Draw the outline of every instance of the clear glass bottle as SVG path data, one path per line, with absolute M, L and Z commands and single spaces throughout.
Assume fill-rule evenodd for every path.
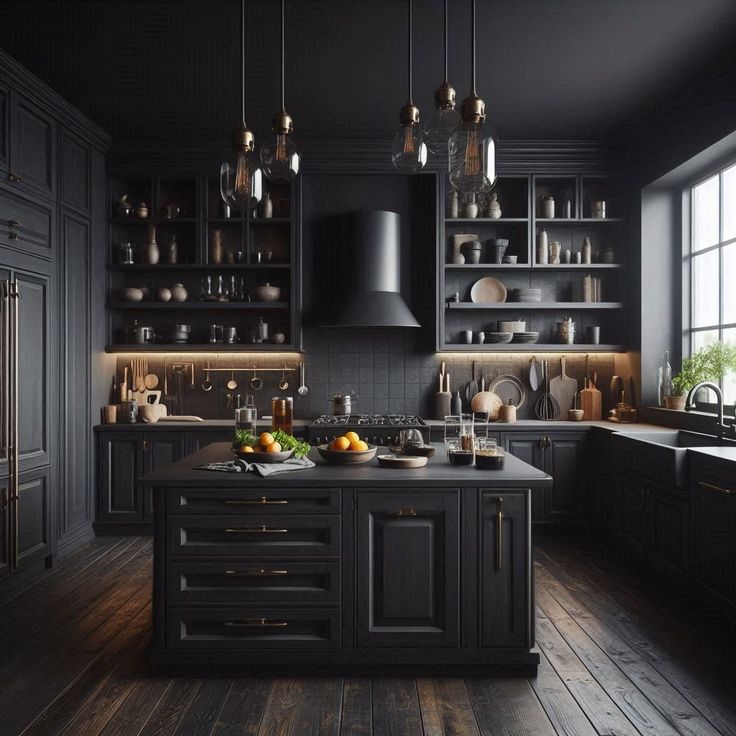
M 293 434 L 293 397 L 272 397 L 272 430 L 281 430 L 288 434 Z

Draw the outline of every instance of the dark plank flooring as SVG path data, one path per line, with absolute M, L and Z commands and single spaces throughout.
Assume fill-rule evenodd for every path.
M 504 736 L 736 736 L 736 689 L 733 676 L 736 650 L 734 623 L 709 616 L 588 542 L 545 538 L 536 547 L 537 633 L 542 665 L 536 679 L 417 679 L 403 678 L 289 679 L 173 679 L 150 676 L 147 659 L 151 633 L 151 541 L 143 538 L 98 539 L 34 580 L 0 589 L 0 734 L 7 735 L 204 736 L 339 736 L 343 735 Z

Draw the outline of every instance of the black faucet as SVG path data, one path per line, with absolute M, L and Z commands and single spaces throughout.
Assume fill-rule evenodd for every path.
M 718 400 L 718 415 L 717 434 L 720 436 L 730 435 L 736 438 L 736 421 L 730 425 L 725 424 L 724 419 L 724 400 L 722 390 L 716 383 L 708 381 L 702 381 L 697 384 L 689 391 L 685 405 L 685 410 L 690 411 L 696 408 L 694 398 L 698 391 L 703 388 L 708 388 L 714 391 Z

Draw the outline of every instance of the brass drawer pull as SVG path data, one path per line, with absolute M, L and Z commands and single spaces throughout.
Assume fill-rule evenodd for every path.
M 255 569 L 247 571 L 227 570 L 223 573 L 227 576 L 236 577 L 262 577 L 286 575 L 288 574 L 288 570 L 282 569 Z
M 503 497 L 496 497 L 496 523 L 497 527 L 496 542 L 496 555 L 495 566 L 497 570 L 502 569 L 502 560 L 503 540 L 502 536 L 503 532 L 503 515 L 502 511 Z
M 234 528 L 226 528 L 224 533 L 253 533 L 257 534 L 266 533 L 266 534 L 273 533 L 288 533 L 288 529 L 284 528 L 270 528 L 264 525 L 260 527 Z
M 412 517 L 416 517 L 418 512 L 413 508 L 408 508 L 406 509 L 399 509 L 390 513 L 391 516 L 396 517 L 405 517 L 407 516 Z
M 288 500 L 282 499 L 269 499 L 265 496 L 258 499 L 225 499 L 225 505 L 284 505 L 288 504 Z
M 704 482 L 699 482 L 699 486 L 703 489 L 711 490 L 725 495 L 736 495 L 736 489 L 728 489 L 724 488 Z
M 226 621 L 224 626 L 232 628 L 259 628 L 263 627 L 276 628 L 287 627 L 289 622 L 283 621 L 270 621 L 264 618 L 260 619 L 248 619 L 240 621 Z

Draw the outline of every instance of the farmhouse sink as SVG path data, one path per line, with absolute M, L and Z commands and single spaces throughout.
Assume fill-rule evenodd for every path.
M 617 432 L 611 438 L 614 462 L 621 468 L 666 485 L 681 487 L 688 485 L 687 448 L 723 446 L 725 444 L 735 444 L 730 441 L 707 435 L 680 430 L 664 430 L 647 432 Z

